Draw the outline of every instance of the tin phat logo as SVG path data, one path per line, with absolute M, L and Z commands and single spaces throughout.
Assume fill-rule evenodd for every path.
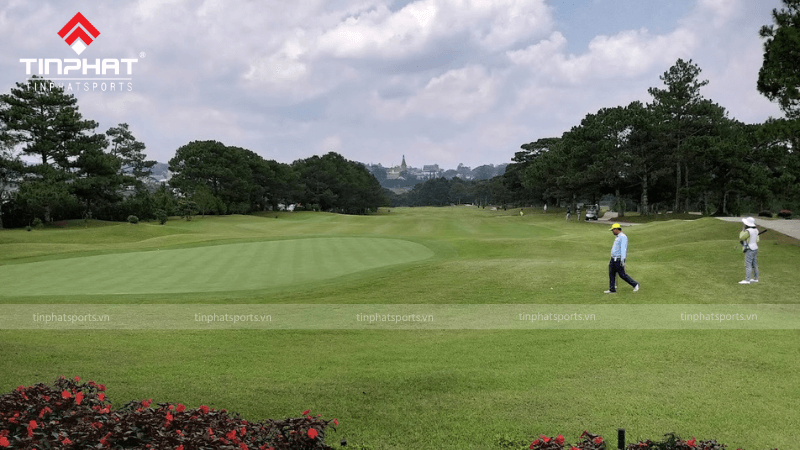
M 79 11 L 57 34 L 79 55 L 101 34 Z
M 28 88 L 35 90 L 51 90 L 55 88 L 61 88 L 70 93 L 78 91 L 120 92 L 133 90 L 133 65 L 140 61 L 135 58 L 103 58 L 87 59 L 69 58 L 65 59 L 55 58 L 20 58 L 19 62 L 24 64 L 28 82 Z M 79 11 L 69 21 L 57 34 L 79 55 L 101 34 Z M 142 51 L 141 58 L 146 55 Z

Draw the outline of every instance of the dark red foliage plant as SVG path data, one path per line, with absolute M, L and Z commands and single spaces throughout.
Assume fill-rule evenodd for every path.
M 529 448 L 533 450 L 606 450 L 606 444 L 602 436 L 594 434 L 584 431 L 575 445 L 567 444 L 563 435 L 559 435 L 555 437 L 549 437 L 541 434 L 538 439 L 534 440 L 531 444 Z
M 236 414 L 231 415 L 225 410 L 216 410 L 204 405 L 194 409 L 166 403 L 153 404 L 152 399 L 130 402 L 115 411 L 111 407 L 111 403 L 105 394 L 105 386 L 91 381 L 81 384 L 79 378 L 69 379 L 61 377 L 50 386 L 43 384 L 28 387 L 20 386 L 10 393 L 0 396 L 0 449 L 108 449 L 197 450 L 201 449 L 250 450 L 327 450 L 332 448 L 324 443 L 326 430 L 339 425 L 337 419 L 327 420 L 309 415 L 309 410 L 304 411 L 301 417 L 278 420 L 266 419 L 259 422 L 249 422 Z

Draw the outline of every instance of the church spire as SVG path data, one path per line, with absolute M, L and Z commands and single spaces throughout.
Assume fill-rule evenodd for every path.
M 405 156 L 403 155 L 401 166 L 401 171 L 406 171 L 407 169 L 406 161 L 405 160 Z

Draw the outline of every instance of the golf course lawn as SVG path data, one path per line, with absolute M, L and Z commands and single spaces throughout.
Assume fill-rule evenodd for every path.
M 737 236 L 742 225 L 710 219 L 661 221 L 624 228 L 630 240 L 627 270 L 642 286 L 638 293 L 622 282 L 616 295 L 606 295 L 608 257 L 613 239 L 608 223 L 565 222 L 562 214 L 528 210 L 494 211 L 467 206 L 442 208 L 400 208 L 365 217 L 303 212 L 250 216 L 198 217 L 191 221 L 129 224 L 76 221 L 36 230 L 0 230 L 0 393 L 64 375 L 105 383 L 116 406 L 141 398 L 235 410 L 250 420 L 296 416 L 306 409 L 341 423 L 326 439 L 332 446 L 345 437 L 349 448 L 400 449 L 500 449 L 502 441 L 525 449 L 538 434 L 563 435 L 573 443 L 584 429 L 604 435 L 615 449 L 617 428 L 626 428 L 629 442 L 638 438 L 658 439 L 667 431 L 749 449 L 796 448 L 800 439 L 800 329 L 546 329 L 512 330 L 501 329 L 203 330 L 12 329 L 3 323 L 3 306 L 34 305 L 47 315 L 48 307 L 97 304 L 330 305 L 402 305 L 603 305 L 685 305 L 688 312 L 717 305 L 798 304 L 798 242 L 774 232 L 761 236 L 759 285 L 738 286 L 745 273 Z

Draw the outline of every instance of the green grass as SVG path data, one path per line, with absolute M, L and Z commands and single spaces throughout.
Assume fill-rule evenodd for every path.
M 564 433 L 571 442 L 585 429 L 604 434 L 615 448 L 616 427 L 627 428 L 629 437 L 657 438 L 669 431 L 753 449 L 796 447 L 799 440 L 798 330 L 286 330 L 188 330 L 78 331 L 0 330 L 0 392 L 65 374 L 104 382 L 117 405 L 140 398 L 232 409 L 251 419 L 297 415 L 306 408 L 342 422 L 329 443 L 342 439 L 376 448 L 499 449 L 498 435 L 523 442 L 537 435 Z M 761 285 L 741 286 L 744 258 L 736 247 L 739 225 L 713 219 L 658 221 L 624 229 L 630 240 L 628 270 L 643 286 L 635 295 L 624 285 L 616 296 L 606 296 L 608 254 L 613 240 L 608 223 L 565 222 L 563 215 L 533 211 L 493 211 L 459 207 L 392 209 L 390 214 L 360 217 L 313 213 L 198 218 L 190 222 L 173 220 L 162 226 L 150 223 L 0 231 L 0 318 L 3 304 L 149 303 L 286 304 L 676 304 L 711 305 L 749 303 L 797 304 L 796 262 L 800 251 L 796 241 L 774 232 L 761 236 Z M 163 280 L 135 281 L 163 265 Z

